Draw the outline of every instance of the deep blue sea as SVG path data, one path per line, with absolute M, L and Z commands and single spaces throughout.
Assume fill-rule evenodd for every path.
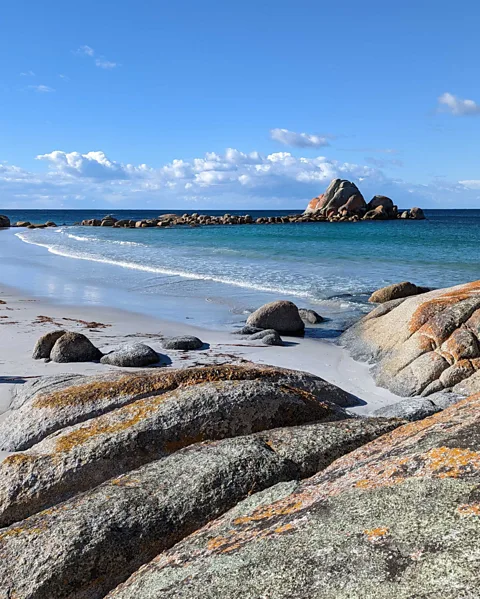
M 0 255 L 5 283 L 14 283 L 37 295 L 46 295 L 61 301 L 81 303 L 110 303 L 171 318 L 171 310 L 177 308 L 178 318 L 184 318 L 185 309 L 198 324 L 227 324 L 243 318 L 248 311 L 267 301 L 277 298 L 290 298 L 299 305 L 313 307 L 330 318 L 334 329 L 340 329 L 370 308 L 365 301 L 372 290 L 393 282 L 405 280 L 432 287 L 449 286 L 480 278 L 480 210 L 426 210 L 427 220 L 348 223 L 316 223 L 277 225 L 247 225 L 137 229 L 118 229 L 69 226 L 85 218 L 97 218 L 105 215 L 105 211 L 46 211 L 6 210 L 12 222 L 20 220 L 35 222 L 55 221 L 59 228 L 38 230 L 14 229 L 0 234 Z M 159 212 L 131 210 L 110 212 L 117 218 L 145 218 L 158 216 Z M 281 212 L 251 211 L 253 218 Z M 27 275 L 27 269 L 29 273 L 43 271 L 43 277 Z

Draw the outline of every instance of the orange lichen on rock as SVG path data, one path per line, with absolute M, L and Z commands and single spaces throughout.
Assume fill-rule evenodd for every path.
M 457 507 L 457 512 L 462 516 L 480 516 L 480 503 L 473 503 L 471 504 L 464 504 Z
M 293 503 L 279 501 L 273 504 L 266 506 L 262 506 L 258 508 L 249 516 L 241 517 L 234 520 L 234 524 L 241 525 L 246 523 L 269 519 L 279 516 L 290 515 L 301 509 L 303 505 L 301 501 L 297 501 Z
M 472 472 L 476 472 L 480 470 L 480 452 L 457 448 L 439 447 L 432 449 L 425 454 L 425 471 L 442 478 L 457 478 L 463 474 Z
M 379 527 L 377 528 L 364 530 L 364 533 L 369 541 L 375 543 L 383 540 L 385 536 L 389 533 L 389 527 Z

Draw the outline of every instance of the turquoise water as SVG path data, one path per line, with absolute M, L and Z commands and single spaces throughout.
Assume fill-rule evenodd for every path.
M 419 284 L 434 287 L 448 286 L 480 278 L 480 210 L 458 210 L 454 211 L 427 211 L 428 220 L 415 222 L 397 221 L 360 223 L 320 223 L 277 225 L 225 226 L 161 229 L 117 229 L 68 226 L 55 229 L 34 230 L 16 229 L 8 233 L 24 243 L 23 255 L 28 256 L 32 246 L 36 247 L 35 263 L 46 265 L 58 278 L 71 279 L 74 284 L 97 288 L 97 302 L 104 303 L 108 288 L 125 303 L 143 307 L 142 311 L 152 312 L 152 301 L 159 305 L 162 297 L 174 300 L 179 307 L 184 300 L 195 301 L 197 322 L 205 315 L 205 324 L 235 322 L 261 303 L 277 298 L 290 298 L 299 305 L 311 306 L 331 319 L 329 327 L 337 331 L 369 309 L 365 301 L 371 291 L 386 284 L 407 279 Z M 39 222 L 50 220 L 67 224 L 104 213 L 79 213 L 72 211 L 47 211 L 35 214 L 27 211 L 8 211 L 12 221 L 23 219 Z M 155 212 L 114 212 L 118 218 L 157 216 Z M 36 286 L 35 293 L 45 294 Z

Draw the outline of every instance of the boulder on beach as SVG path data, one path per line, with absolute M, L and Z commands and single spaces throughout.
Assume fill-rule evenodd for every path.
M 279 300 L 264 305 L 251 314 L 247 320 L 247 325 L 253 326 L 263 329 L 275 329 L 279 334 L 294 335 L 303 335 L 305 326 L 300 316 L 298 308 L 294 303 L 284 300 Z
M 279 385 L 294 387 L 306 391 L 343 407 L 358 405 L 357 398 L 316 376 L 299 371 L 249 364 L 241 365 L 226 365 L 196 367 L 185 369 L 162 369 L 144 370 L 138 373 L 110 372 L 87 376 L 72 374 L 55 375 L 33 380 L 15 389 L 10 414 L 0 424 L 0 451 L 21 451 L 29 448 L 57 430 L 82 422 L 144 398 L 158 396 L 181 387 L 210 382 L 219 383 L 226 380 L 239 381 L 263 380 Z
M 99 361 L 103 364 L 107 364 L 122 367 L 143 367 L 155 364 L 160 361 L 160 356 L 150 347 L 145 344 L 139 343 L 129 344 L 103 356 Z
M 299 308 L 299 315 L 303 321 L 309 324 L 317 324 L 323 322 L 324 318 L 315 311 L 311 309 L 305 309 Z
M 33 359 L 50 359 L 51 352 L 57 340 L 65 334 L 66 334 L 66 330 L 55 330 L 47 333 L 41 336 L 36 343 L 32 355 Z
M 10 220 L 7 216 L 3 215 L 0 215 L 0 228 L 9 228 L 10 226 Z
M 258 332 L 261 332 L 263 329 L 249 325 L 245 325 L 240 329 L 233 332 L 232 334 L 239 335 L 252 335 Z
M 52 361 L 61 363 L 98 361 L 103 355 L 91 342 L 86 336 L 80 333 L 72 332 L 67 332 L 56 341 L 51 351 L 50 357 Z
M 222 597 L 284 599 L 294 597 L 298 599 L 392 599 L 478 597 L 479 524 L 480 446 L 480 397 L 473 397 L 425 420 L 404 425 L 337 459 L 323 471 L 300 483 L 280 484 L 251 496 L 217 519 L 160 554 L 108 595 L 108 599 L 176 599 L 181 595 L 193 599 L 218 599 Z
M 450 387 L 457 393 L 461 387 L 472 393 L 480 390 L 480 378 L 478 374 L 480 367 L 480 280 L 467 284 L 428 292 L 383 303 L 342 334 L 339 342 L 349 349 L 354 358 L 374 364 L 373 371 L 376 383 L 402 396 L 428 395 Z
M 425 287 L 421 287 L 405 280 L 404 282 L 396 283 L 377 290 L 369 297 L 368 301 L 372 303 L 384 303 L 396 299 L 403 298 L 428 292 L 430 289 Z
M 181 350 L 186 351 L 193 350 L 197 350 L 201 349 L 205 345 L 198 337 L 187 335 L 169 338 L 163 341 L 162 345 L 164 349 L 171 350 Z
M 15 227 L 21 227 L 19 228 L 27 227 L 31 226 L 32 223 L 28 221 L 18 221 L 15 223 Z
M 282 346 L 283 342 L 279 334 L 276 330 L 272 329 L 265 329 L 255 333 L 249 336 L 249 340 L 258 340 L 262 341 L 266 345 L 271 345 Z

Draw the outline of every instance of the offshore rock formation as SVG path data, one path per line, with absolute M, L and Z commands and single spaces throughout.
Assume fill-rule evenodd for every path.
M 451 599 L 458 597 L 471 598 L 478 596 L 478 570 L 480 563 L 479 489 L 480 485 L 480 396 L 475 396 L 425 420 L 403 426 L 336 460 L 324 471 L 301 483 L 283 483 L 248 498 L 224 515 L 161 554 L 108 595 L 108 599 L 217 599 L 224 598 L 321 599 L 408 599 L 424 597 Z
M 462 395 L 468 395 L 480 391 L 480 280 L 467 284 L 445 289 L 436 290 L 406 298 L 394 299 L 380 305 L 343 334 L 339 341 L 350 350 L 354 358 L 374 363 L 374 373 L 377 383 L 402 396 L 429 395 L 446 389 Z
M 324 193 L 314 198 L 310 201 L 304 214 L 322 216 L 329 220 L 386 220 L 398 218 L 420 220 L 426 218 L 420 208 L 414 208 L 399 215 L 397 207 L 391 199 L 385 196 L 376 195 L 367 203 L 357 186 L 349 180 L 333 179 Z

